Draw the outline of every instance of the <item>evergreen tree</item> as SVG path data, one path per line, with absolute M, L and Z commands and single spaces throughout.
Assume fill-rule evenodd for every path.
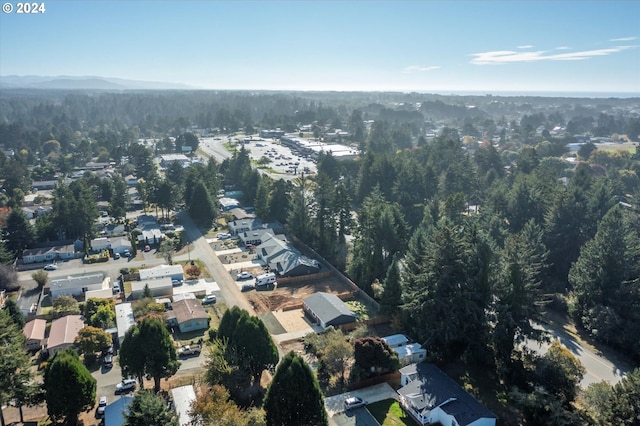
M 277 364 L 279 357 L 277 348 L 263 322 L 258 317 L 246 315 L 241 317 L 234 330 L 230 343 L 235 347 L 242 366 L 248 370 L 254 379 L 254 383 L 259 383 L 263 370 L 267 369 L 271 369 Z
M 162 319 L 158 317 L 148 316 L 143 319 L 141 323 L 130 328 L 125 335 L 120 352 L 120 364 L 123 369 L 123 373 L 133 374 L 140 379 L 145 373 L 150 375 L 154 381 L 154 390 L 157 394 L 160 389 L 160 380 L 174 375 L 180 366 L 172 339 Z M 142 352 L 140 348 L 146 348 Z
M 209 192 L 202 181 L 197 181 L 190 197 L 190 204 L 188 204 L 188 210 L 190 215 L 197 224 L 204 227 L 210 227 L 216 215 L 216 208 Z
M 2 409 L 12 400 L 19 397 L 23 390 L 28 387 L 32 379 L 32 374 L 30 368 L 30 359 L 24 347 L 24 344 L 26 339 L 21 327 L 17 327 L 7 308 L 0 310 L 0 346 L 3 352 L 3 356 L 0 356 L 0 424 L 5 425 Z
M 272 381 L 265 397 L 264 408 L 266 412 L 266 420 L 267 426 L 322 426 L 328 424 L 326 411 L 324 407 L 323 396 L 316 378 L 312 371 L 302 358 L 291 351 L 282 360 L 278 366 Z
M 15 325 L 21 330 L 24 328 L 25 322 L 24 316 L 14 300 L 9 298 L 5 303 L 4 309 L 7 311 Z
M 7 219 L 6 226 L 4 233 L 6 248 L 9 252 L 15 255 L 21 255 L 23 250 L 31 246 L 35 241 L 35 234 L 33 228 L 20 208 L 12 210 Z
M 76 424 L 80 412 L 90 409 L 95 404 L 96 390 L 96 381 L 87 369 L 81 362 L 77 354 L 71 348 L 63 351 L 58 351 L 48 363 L 44 375 L 44 384 L 48 414 L 55 420 L 65 419 L 69 424 Z
M 533 221 L 529 221 L 520 233 L 507 238 L 502 256 L 501 269 L 497 278 L 494 301 L 495 323 L 492 331 L 494 348 L 499 370 L 503 375 L 510 371 L 512 355 L 515 346 L 527 338 L 539 339 L 541 335 L 540 330 L 533 329 L 532 322 L 541 320 L 542 296 L 540 289 L 542 273 L 547 252 L 542 242 L 542 231 Z
M 399 271 L 397 257 L 395 257 L 392 262 L 388 270 L 384 283 L 384 288 L 380 302 L 380 306 L 381 312 L 387 315 L 392 315 L 397 313 L 398 308 L 402 302 L 402 291 L 400 281 L 400 273 Z
M 146 390 L 140 390 L 134 397 L 128 407 L 128 412 L 124 413 L 125 421 L 124 426 L 155 426 L 159 425 L 168 426 L 178 426 L 179 423 L 174 411 L 169 409 L 167 403 L 163 397 Z
M 486 314 L 490 295 L 488 291 L 489 285 L 491 251 L 487 246 L 482 235 L 477 235 L 471 222 L 464 227 L 458 226 L 445 217 L 434 227 L 424 222 L 414 235 L 407 256 L 407 263 L 403 278 L 403 318 L 408 330 L 421 342 L 428 347 L 432 356 L 438 359 L 456 358 L 468 352 L 477 355 L 482 353 L 487 335 L 487 321 Z

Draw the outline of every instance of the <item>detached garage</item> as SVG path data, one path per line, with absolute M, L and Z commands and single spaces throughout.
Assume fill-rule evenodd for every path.
M 352 323 L 356 321 L 356 314 L 348 308 L 346 304 L 335 295 L 329 293 L 317 292 L 303 300 L 303 309 L 306 315 L 314 321 L 318 323 L 323 329 L 329 326 L 338 326 L 344 324 Z

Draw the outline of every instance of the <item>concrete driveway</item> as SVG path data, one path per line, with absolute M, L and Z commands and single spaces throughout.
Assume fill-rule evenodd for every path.
M 376 402 L 387 399 L 397 399 L 397 394 L 389 384 L 384 383 L 352 391 L 338 395 L 325 398 L 325 407 L 329 416 L 332 417 L 337 414 L 344 412 L 344 400 L 353 396 L 357 396 L 370 403 Z M 354 412 L 358 410 L 350 410 Z

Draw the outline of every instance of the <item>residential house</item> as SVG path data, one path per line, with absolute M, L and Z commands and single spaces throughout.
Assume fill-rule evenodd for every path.
M 247 219 L 256 219 L 256 215 L 254 213 L 250 213 L 245 210 L 246 209 L 241 208 L 237 207 L 239 208 L 234 208 L 230 210 L 229 211 L 236 221 L 239 221 Z
M 46 344 L 49 355 L 53 355 L 56 351 L 65 349 L 72 346 L 78 334 L 79 330 L 85 326 L 81 315 L 68 315 L 57 319 L 52 322 L 48 339 Z
M 131 327 L 135 325 L 135 320 L 131 303 L 123 303 L 115 305 L 117 330 L 118 344 L 121 344 L 124 339 L 126 333 Z
M 173 280 L 184 280 L 184 271 L 182 265 L 177 264 L 173 265 L 163 265 L 165 264 L 154 267 L 139 270 L 140 281 L 160 278 L 164 278 L 168 277 Z
M 244 218 L 236 220 L 227 223 L 230 235 L 238 235 L 243 232 L 246 232 L 251 230 L 258 229 L 262 227 L 262 222 L 260 218 Z M 232 212 L 236 210 L 242 210 L 240 209 L 233 209 Z
M 324 329 L 330 326 L 337 326 L 355 322 L 357 318 L 356 314 L 348 308 L 346 304 L 335 295 L 329 293 L 317 292 L 303 299 L 303 309 L 305 314 Z
M 187 385 L 171 389 L 171 393 L 177 415 L 178 415 L 178 422 L 179 426 L 187 426 L 191 425 L 193 420 L 190 415 L 192 402 L 196 400 L 196 394 L 193 385 Z
M 43 319 L 35 319 L 25 324 L 23 331 L 26 337 L 25 348 L 29 351 L 37 351 L 43 348 L 45 344 L 45 339 L 46 321 Z
M 48 262 L 62 261 L 76 258 L 76 253 L 74 245 L 58 245 L 56 246 L 28 249 L 22 250 L 22 259 L 25 264 Z
M 160 278 L 154 278 L 131 282 L 131 293 L 128 297 L 129 300 L 136 300 L 143 297 L 145 286 L 148 286 L 153 298 L 154 297 L 170 297 L 173 293 L 172 281 L 171 277 L 164 277 Z
M 49 284 L 49 288 L 52 299 L 56 298 L 63 295 L 80 296 L 88 291 L 105 289 L 110 288 L 110 278 L 101 273 L 94 273 L 72 276 L 68 276 L 64 278 L 52 279 Z
M 111 243 L 110 248 L 114 254 L 118 254 L 123 255 L 126 251 L 131 252 L 132 248 L 131 243 L 129 239 L 125 237 L 116 237 L 111 239 Z
M 264 234 L 262 242 L 256 249 L 256 253 L 258 258 L 263 260 L 269 267 L 271 271 L 275 272 L 282 277 L 290 277 L 311 274 L 319 272 L 320 268 L 319 262 L 302 255 L 298 250 L 287 242 L 279 238 L 274 236 L 267 238 L 270 234 Z
M 104 426 L 121 426 L 125 424 L 125 416 L 129 411 L 129 406 L 133 400 L 133 396 L 128 396 L 122 395 L 116 399 L 105 408 L 104 419 Z
M 136 186 L 138 182 L 138 179 L 133 175 L 128 175 L 124 178 L 126 183 L 129 186 Z
M 94 253 L 100 253 L 106 250 L 110 250 L 111 246 L 111 238 L 102 237 L 101 238 L 97 238 L 90 240 L 90 244 L 91 250 Z
M 177 326 L 181 333 L 199 330 L 206 330 L 209 326 L 209 316 L 206 310 L 198 299 L 183 299 L 172 304 L 172 310 L 165 313 L 165 317 L 168 323 L 172 326 Z
M 401 369 L 401 388 L 397 390 L 400 404 L 407 413 L 421 425 L 435 424 L 463 426 L 496 426 L 497 416 L 474 398 L 436 366 L 429 363 L 419 363 L 406 366 Z
M 425 361 L 426 357 L 426 351 L 419 343 L 410 343 L 408 338 L 402 334 L 397 334 L 381 338 L 397 353 L 401 365 L 404 366 L 414 363 L 419 363 Z
M 240 206 L 240 202 L 236 199 L 227 197 L 223 197 L 218 199 L 219 205 L 220 203 L 220 208 L 225 211 L 229 211 L 235 208 L 241 207 Z
M 237 234 L 240 240 L 245 247 L 250 245 L 255 246 L 261 245 L 263 241 L 274 237 L 274 231 L 271 229 L 253 229 L 255 230 L 244 231 Z

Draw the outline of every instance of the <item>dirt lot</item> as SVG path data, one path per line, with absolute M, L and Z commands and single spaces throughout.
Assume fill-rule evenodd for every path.
M 302 299 L 316 292 L 324 292 L 337 294 L 351 291 L 351 288 L 336 278 L 330 276 L 324 278 L 302 282 L 294 284 L 279 285 L 275 290 L 267 291 L 253 291 L 245 293 L 247 298 L 256 312 L 258 314 L 285 309 L 289 307 L 301 304 Z

